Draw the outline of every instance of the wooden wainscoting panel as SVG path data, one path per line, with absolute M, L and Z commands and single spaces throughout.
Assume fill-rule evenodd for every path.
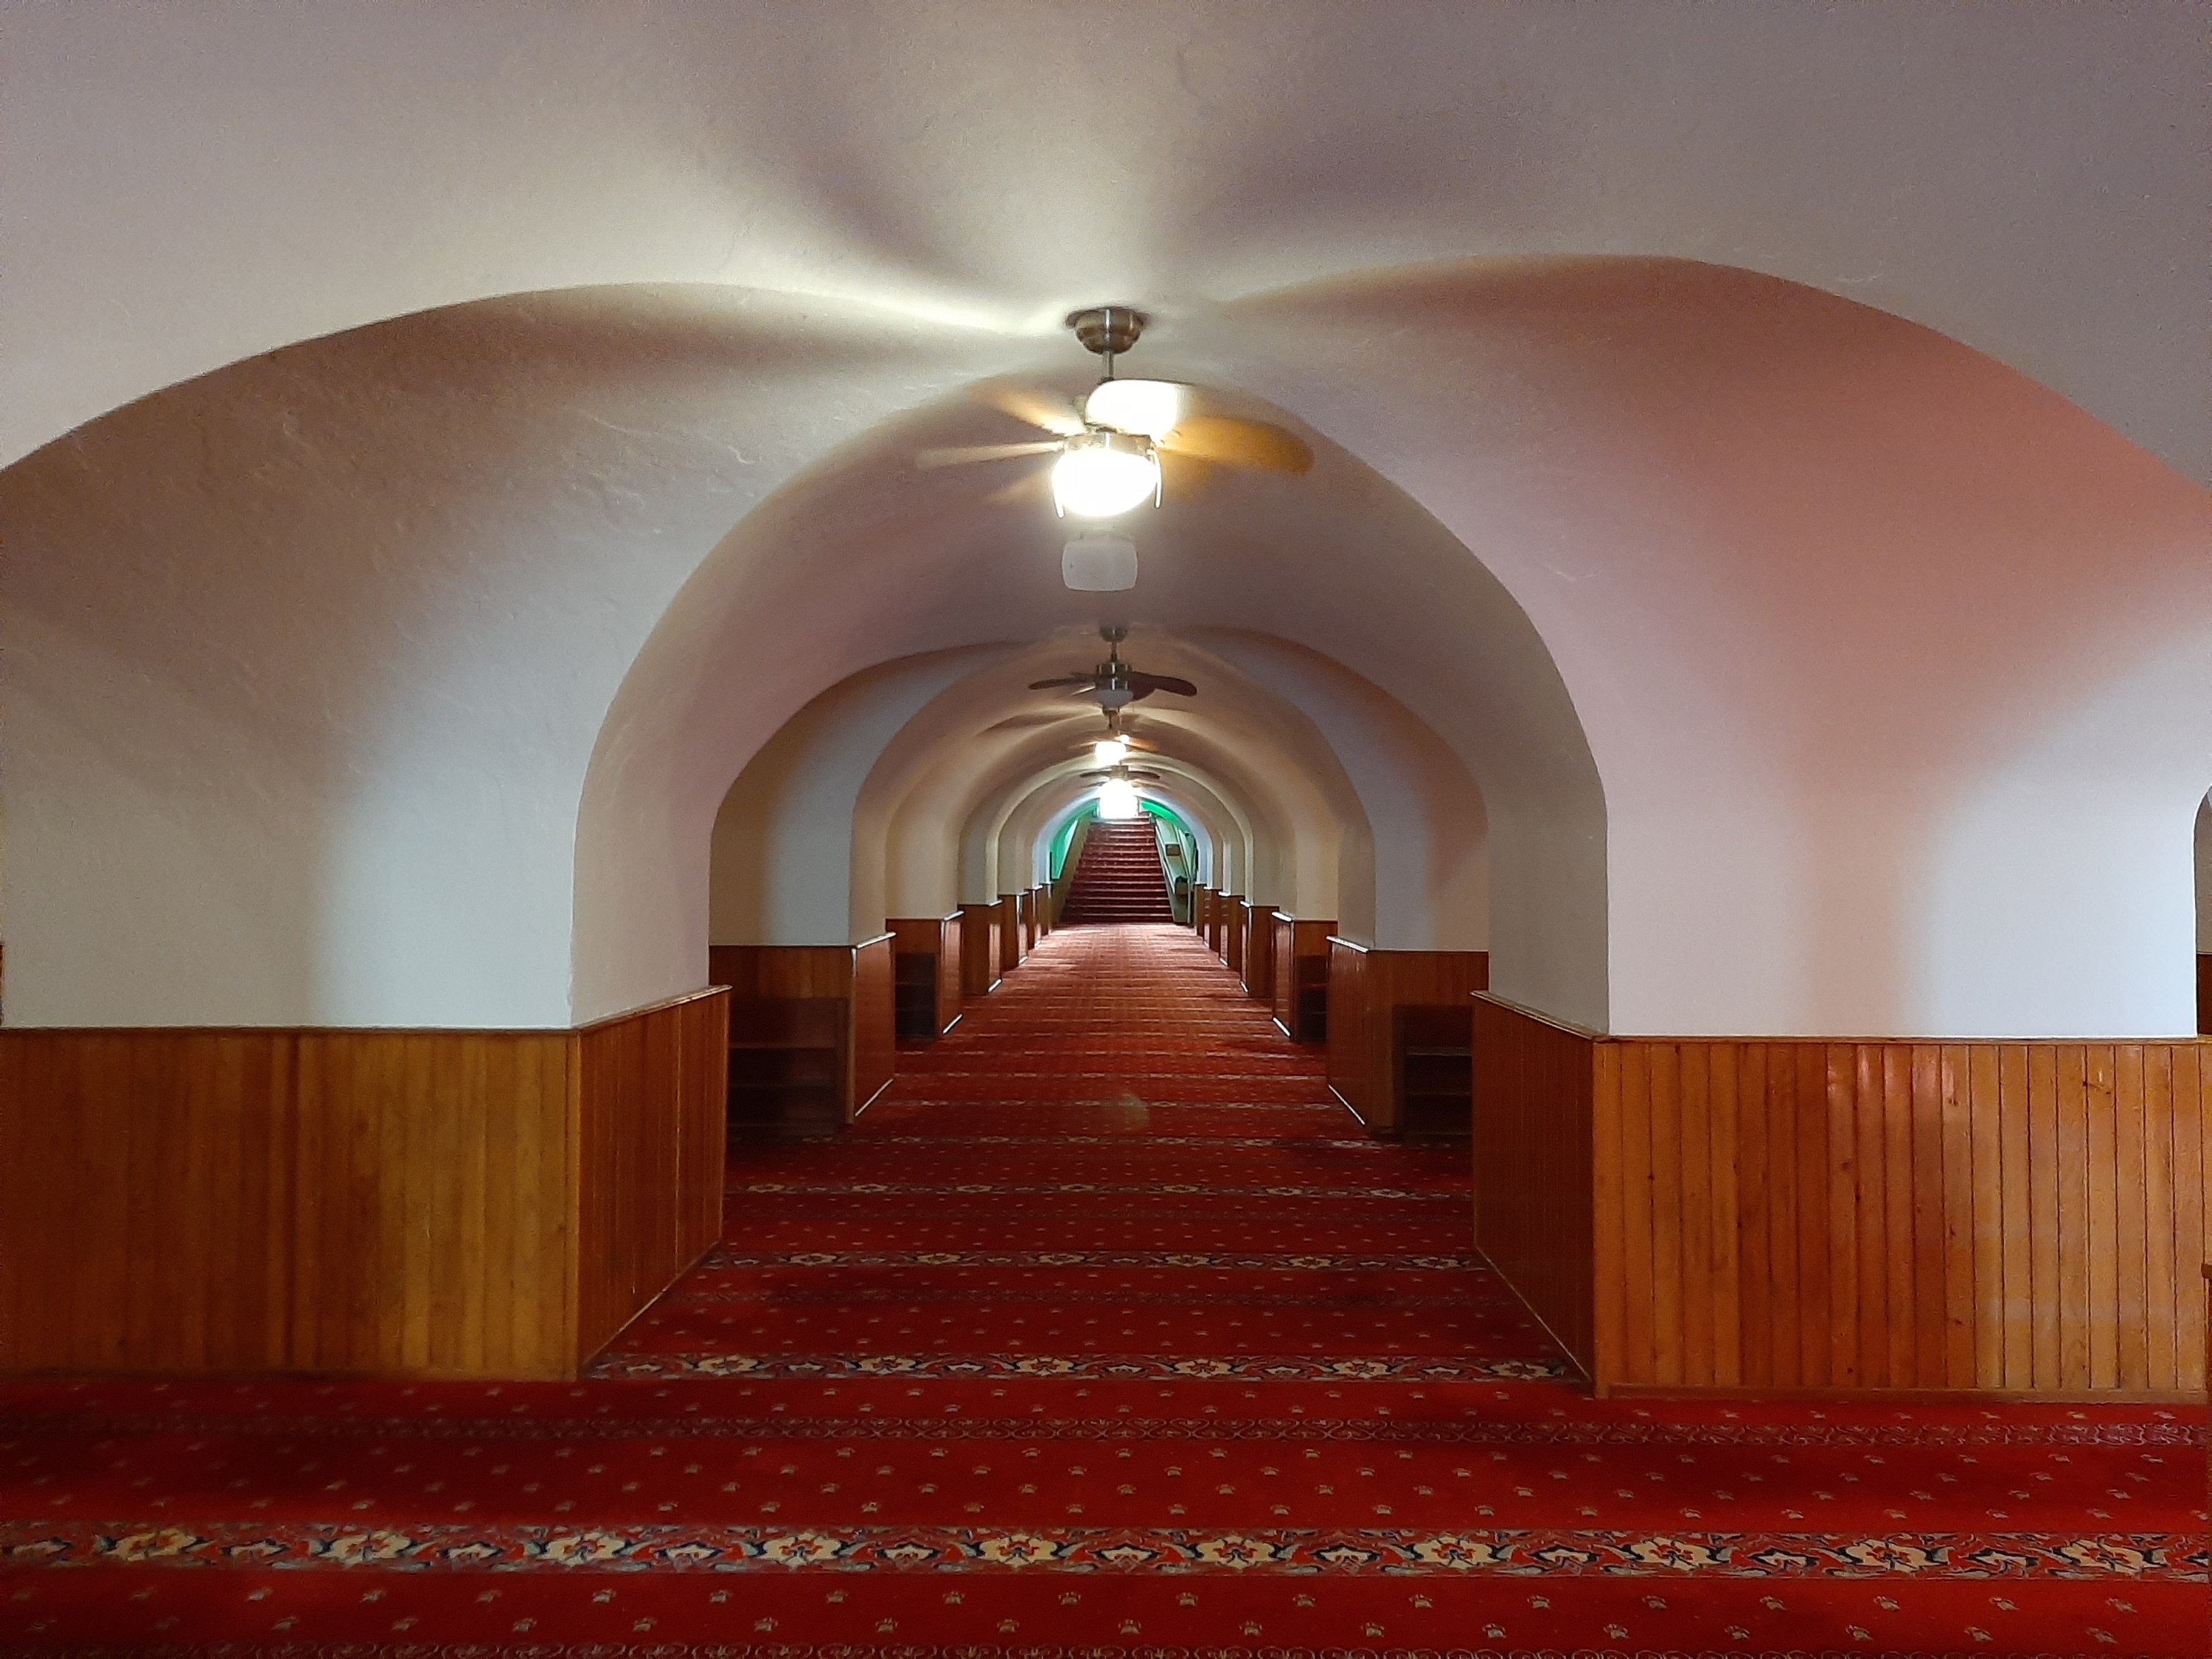
M 1003 894 L 997 902 L 996 929 L 999 945 L 998 966 L 1001 976 L 1018 966 L 1023 956 L 1018 895 Z
M 1465 1013 L 1472 994 L 1487 988 L 1487 952 L 1373 950 L 1341 939 L 1331 939 L 1328 988 L 1328 1078 L 1332 1087 L 1376 1133 L 1399 1133 L 1406 1126 L 1402 1058 L 1397 1051 L 1397 1033 L 1405 1026 L 1400 1010 L 1429 1008 Z M 1340 995 L 1339 975 L 1346 977 Z M 1340 1030 L 1340 1009 L 1346 1028 Z
M 1246 949 L 1245 919 L 1249 908 L 1239 896 L 1229 895 L 1224 899 L 1223 960 L 1230 969 L 1242 978 Z
M 1598 1381 L 1609 1386 L 2039 1392 L 2069 1395 L 2192 1395 L 2203 1386 L 2197 1270 L 2203 1259 L 2207 1173 L 2202 1156 L 2208 1097 L 2202 1041 L 2128 1042 L 1674 1041 L 1636 1038 L 1601 1041 L 1595 1061 L 1601 1304 Z M 1623 1265 L 1619 1317 L 1610 1310 L 1606 1262 Z
M 956 910 L 939 919 L 940 951 L 938 984 L 937 1024 L 940 1033 L 949 1030 L 960 1017 L 963 996 L 962 968 L 964 932 L 960 912 Z
M 1630 1248 L 1626 1217 L 1649 1223 L 1657 1206 L 1649 1191 L 1628 1192 L 1595 1154 L 1596 1142 L 1627 1133 L 1619 1113 L 1597 1109 L 1595 1084 L 1601 1061 L 1594 1038 L 1484 994 L 1475 995 L 1473 1162 L 1476 1245 L 1581 1367 L 1596 1376 L 1600 1324 L 1610 1340 L 1649 1331 L 1656 1269 Z
M 963 999 L 973 999 L 988 994 L 999 982 L 999 906 L 994 902 L 987 904 L 963 904 L 960 908 L 962 984 Z
M 1275 1022 L 1286 1034 L 1291 1031 L 1296 1012 L 1293 1005 L 1295 933 L 1294 918 L 1278 910 L 1272 915 L 1273 962 L 1270 973 L 1271 1006 Z
M 1334 936 L 1327 940 L 1328 956 L 1325 1074 L 1330 1091 L 1370 1129 L 1377 1127 L 1368 1062 L 1370 1018 L 1370 951 L 1366 945 Z
M 1246 938 L 1242 981 L 1248 994 L 1262 1001 L 1272 1001 L 1273 963 L 1275 953 L 1273 908 L 1246 902 L 1243 908 Z
M 720 1233 L 726 1148 L 728 990 L 718 988 L 585 1027 L 579 1033 L 579 1199 L 576 1230 L 577 1352 L 580 1359 L 594 1354 L 712 1246 Z
M 574 1303 L 569 1252 L 574 1205 L 571 1033 L 183 1030 L 12 1030 L 0 1035 L 0 1369 L 173 1373 L 316 1371 L 362 1375 L 566 1376 L 574 1364 Z
M 854 947 L 853 1031 L 854 1078 L 848 1119 L 871 1103 L 894 1079 L 896 1050 L 892 935 L 885 933 Z

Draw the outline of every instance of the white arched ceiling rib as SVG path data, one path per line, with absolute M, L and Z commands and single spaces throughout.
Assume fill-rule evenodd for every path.
M 1161 778 L 1134 781 L 1139 797 L 1159 800 L 1181 813 L 1198 838 L 1200 856 L 1196 880 L 1211 882 L 1214 867 L 1230 867 L 1226 854 L 1233 848 L 1243 853 L 1246 868 L 1254 863 L 1249 813 L 1241 817 L 1216 785 L 1177 760 L 1146 769 L 1161 772 Z M 1050 842 L 1067 817 L 1096 797 L 1097 786 L 1087 781 L 1061 777 L 1048 781 L 1052 784 L 1081 785 L 1072 791 L 1039 782 L 1037 788 L 1009 805 L 995 835 L 1003 884 L 1048 870 Z
M 1069 815 L 1096 795 L 1096 786 L 1067 770 L 1027 780 L 1000 809 L 980 808 L 970 827 L 988 846 L 994 844 L 1003 868 L 1034 868 L 1046 842 Z M 1266 837 L 1270 829 L 1264 812 L 1257 827 L 1247 809 L 1201 776 L 1181 769 L 1160 782 L 1140 782 L 1139 793 L 1164 801 L 1186 817 L 1199 831 L 1209 859 L 1198 878 L 1218 885 L 1224 884 L 1224 871 L 1232 872 L 1246 848 Z M 993 819 L 1000 825 L 995 836 L 981 835 L 981 825 Z
M 1247 892 L 1254 883 L 1288 884 L 1309 914 L 1333 914 L 1348 894 L 1355 917 L 1364 916 L 1372 884 L 1368 824 L 1361 804 L 1327 743 L 1296 708 L 1220 660 L 1176 638 L 1147 632 L 1131 638 L 1128 654 L 1147 667 L 1190 677 L 1200 690 L 1191 702 L 1163 695 L 1144 703 L 1131 724 L 1138 735 L 1160 741 L 1165 760 L 1181 756 L 1235 799 L 1243 821 L 1243 836 L 1223 844 L 1229 854 L 1226 868 L 1216 871 L 1216 885 Z M 994 808 L 970 817 L 963 843 L 978 849 L 963 856 L 980 875 L 994 868 L 988 848 L 996 845 L 1021 772 L 1010 762 Z
M 1028 848 L 1036 881 L 1048 880 L 1050 845 L 1070 819 L 1090 807 L 1096 789 L 1067 778 L 1044 781 L 1017 805 L 1008 821 L 1007 834 Z M 1200 855 L 1194 871 L 1188 872 L 1193 882 L 1216 885 L 1216 856 L 1223 844 L 1221 828 L 1231 825 L 1224 803 L 1208 788 L 1185 775 L 1169 783 L 1139 782 L 1139 798 L 1156 801 L 1174 810 L 1192 830 Z
M 1464 764 L 1433 732 L 1370 683 L 1310 651 L 1261 636 L 1212 629 L 1200 641 L 1213 656 L 1268 687 L 1304 714 L 1340 763 L 1364 812 L 1372 853 L 1373 917 L 1370 928 L 1342 926 L 1346 936 L 1386 950 L 1485 951 L 1490 943 L 1486 816 L 1481 793 Z
M 1150 372 L 1252 387 L 1389 465 L 1389 479 L 1319 435 L 1307 477 L 1223 477 L 1145 515 L 1131 622 L 1261 629 L 1331 656 L 1401 702 L 1468 763 L 1491 817 L 1493 983 L 1504 995 L 1578 1022 L 1663 1031 L 2151 1034 L 2192 1024 L 2185 821 L 2201 795 L 2199 646 L 2207 622 L 2205 497 L 2057 398 L 1961 349 L 1869 311 L 1736 272 L 1631 262 L 1426 271 L 1192 314 L 1144 346 Z M 1059 584 L 1056 527 L 1034 496 L 992 500 L 1018 469 L 909 470 L 916 447 L 1018 436 L 1007 422 L 957 398 L 890 422 L 793 478 L 792 468 L 890 404 L 978 374 L 988 341 L 852 347 L 835 327 L 681 295 L 596 294 L 414 319 L 258 359 L 123 410 L 0 475 L 0 702 L 7 720 L 11 1023 L 553 1025 L 689 989 L 702 971 L 708 834 L 727 781 L 800 705 L 848 673 L 917 652 L 1043 636 L 1095 614 Z M 2066 861 L 2042 904 L 1996 903 L 1958 872 L 2045 882 L 2057 844 L 2129 854 Z M 2042 788 L 2064 819 L 1975 808 Z M 1603 735 L 1604 794 L 1577 710 Z
M 1287 295 L 1239 311 L 1246 340 L 1203 366 L 1279 399 L 1382 465 L 1502 579 L 1551 646 L 1605 780 L 1613 1029 L 1657 1033 L 2166 1036 L 2194 1023 L 2185 933 L 2187 866 L 2170 826 L 2202 793 L 2203 709 L 2212 702 L 2212 574 L 2202 556 L 2212 529 L 2206 495 L 2047 391 L 1942 337 L 1815 292 L 1711 267 L 1562 263 L 1537 287 L 1505 270 L 1449 270 Z M 1517 840 L 1547 836 L 1470 746 L 1474 721 L 1427 694 L 1443 665 L 1411 639 L 1386 658 L 1357 642 L 1370 617 L 1346 605 L 1345 629 L 1303 641 L 1367 672 L 1469 757 L 1492 810 L 1498 963 L 1509 973 Z
M 9 1021 L 33 1024 L 533 1025 L 570 1018 L 576 804 L 610 705 L 641 646 L 703 557 L 826 437 L 887 414 L 918 380 L 968 379 L 939 342 L 920 354 L 731 293 L 626 291 L 545 296 L 426 316 L 290 349 L 143 400 L 0 474 L 0 672 L 9 763 L 0 784 L 9 839 Z M 773 658 L 752 664 L 728 717 L 744 731 L 718 777 L 703 775 L 686 859 L 700 879 L 714 805 L 754 748 L 837 674 L 775 673 Z M 703 946 L 704 884 L 690 898 L 692 939 Z M 899 652 L 857 652 L 847 672 Z
M 1090 763 L 1080 758 L 1064 760 L 1032 756 L 1026 765 L 1018 757 L 1011 760 L 948 816 L 948 828 L 958 836 L 964 880 L 982 887 L 997 886 L 1006 871 L 1026 862 L 1027 849 L 1015 850 L 1004 838 L 1007 821 L 1042 779 L 1065 779 L 1071 787 L 1096 788 L 1079 775 Z M 1260 848 L 1281 847 L 1295 840 L 1305 823 L 1275 789 L 1254 787 L 1254 780 L 1237 769 L 1218 767 L 1219 754 L 1200 740 L 1184 739 L 1184 750 L 1199 757 L 1204 775 L 1203 793 L 1216 820 L 1210 825 L 1219 868 L 1241 879 Z
M 1260 29 L 1237 0 L 1115 7 L 1108 57 L 1091 9 L 1042 5 L 221 7 L 78 1 L 10 7 L 0 67 L 1 210 L 19 247 L 0 306 L 8 354 L 0 461 L 153 390 L 312 337 L 462 301 L 578 284 L 729 283 L 886 307 L 912 331 L 952 323 L 1047 332 L 1072 305 L 1177 295 L 1210 301 L 1361 268 L 1568 249 L 1729 262 L 1844 294 L 1953 334 L 2040 379 L 2202 480 L 2212 473 L 2201 401 L 2209 40 L 2194 6 L 2016 0 L 2002 7 L 1508 3 L 1382 9 L 1285 0 Z
M 887 744 L 922 710 L 998 653 L 974 647 L 902 659 L 853 676 L 813 700 L 761 748 L 729 789 L 713 826 L 708 937 L 715 944 L 816 945 L 857 942 L 881 932 L 885 915 L 880 828 L 871 837 L 860 824 L 863 793 Z

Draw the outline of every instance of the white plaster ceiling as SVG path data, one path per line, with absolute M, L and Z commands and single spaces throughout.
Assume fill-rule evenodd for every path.
M 805 6 L 605 0 L 147 7 L 121 0 L 8 0 L 0 75 L 0 217 L 13 251 L 1 300 L 0 462 L 153 389 L 285 344 L 401 313 L 504 294 L 599 283 L 709 283 L 860 301 L 916 328 L 951 325 L 1015 341 L 1049 334 L 1070 306 L 1114 298 L 1156 307 L 1164 331 L 1214 302 L 1354 270 L 1516 253 L 1661 253 L 1771 272 L 1924 323 L 2034 376 L 2200 480 L 2212 466 L 2202 389 L 2212 216 L 2207 210 L 2209 40 L 2201 8 L 2179 0 L 2010 0 L 2004 5 L 1772 3 L 1772 0 L 1519 0 L 1460 7 L 1175 0 L 1079 8 L 1044 0 L 818 0 Z

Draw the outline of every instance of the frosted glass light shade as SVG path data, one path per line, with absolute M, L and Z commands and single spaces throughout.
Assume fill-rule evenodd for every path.
M 1124 779 L 1109 779 L 1101 786 L 1098 799 L 1099 817 L 1108 820 L 1128 820 L 1137 817 L 1140 811 L 1134 785 Z
M 1181 386 L 1170 382 L 1143 380 L 1112 380 L 1103 381 L 1089 394 L 1084 409 L 1089 422 L 1126 433 L 1139 433 L 1158 441 L 1175 428 L 1181 415 Z
M 1118 434 L 1089 433 L 1070 438 L 1050 474 L 1056 506 L 1061 514 L 1087 519 L 1108 519 L 1126 513 L 1157 495 L 1159 483 L 1159 465 L 1147 440 Z

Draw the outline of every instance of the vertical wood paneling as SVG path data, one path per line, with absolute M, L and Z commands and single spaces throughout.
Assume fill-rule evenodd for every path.
M 633 1312 L 718 1235 L 720 1218 L 722 998 L 710 994 L 580 1031 L 15 1031 L 0 1034 L 0 1370 L 562 1377 L 574 1374 L 583 1331 L 627 1298 Z
M 1601 1256 L 1593 1212 L 1593 1043 L 1591 1038 L 1484 996 L 1475 1001 L 1473 1164 L 1477 1245 L 1578 1364 L 1591 1368 L 1597 1312 L 1593 1284 Z M 1611 1243 L 1601 1251 L 1609 1268 L 1616 1264 Z
M 1272 1002 L 1274 955 L 1275 951 L 1273 907 L 1252 904 L 1249 901 L 1244 904 L 1246 938 L 1243 984 L 1248 994 L 1261 1001 Z
M 2204 1248 L 2206 1072 L 2203 1042 L 1837 1042 L 1597 1039 L 1592 1058 L 1593 1170 L 1598 1249 L 1596 1378 L 1608 1386 L 1921 1389 L 2191 1395 L 2204 1385 L 2199 1269 Z
M 1019 896 L 1013 894 L 1002 894 L 997 902 L 996 923 L 999 945 L 998 966 L 1001 975 L 1016 968 L 1023 958 L 1023 935 L 1019 914 Z
M 963 933 L 961 914 L 956 910 L 938 920 L 939 957 L 936 1021 L 939 1033 L 948 1030 L 960 1016 L 963 997 Z
M 1487 952 L 1374 950 L 1340 938 L 1330 938 L 1328 969 L 1328 1077 L 1333 1089 L 1376 1133 L 1395 1133 L 1405 1119 L 1393 1046 L 1397 1024 L 1395 1011 L 1405 1007 L 1465 1007 L 1472 994 L 1487 988 Z
M 566 1376 L 574 1361 L 567 1261 L 575 1170 L 568 1144 L 571 1032 L 14 1030 L 0 1035 L 0 1368 L 14 1370 Z M 517 1154 L 493 1164 L 477 1150 L 496 1140 Z M 517 1083 L 517 1059 L 536 1062 Z
M 993 904 L 963 904 L 960 908 L 962 989 L 964 999 L 981 998 L 995 988 L 999 979 L 998 905 Z
M 1329 1088 L 1369 1128 L 1389 1127 L 1387 1109 L 1378 1108 L 1370 1095 L 1369 1060 L 1370 1014 L 1369 965 L 1371 958 L 1367 946 L 1333 937 L 1328 941 L 1328 958 L 1325 1074 Z
M 586 1027 L 578 1034 L 580 1087 L 577 1104 L 580 1187 L 576 1233 L 577 1353 L 593 1354 L 720 1237 L 725 1145 L 726 1066 L 729 993 L 719 989 Z
M 896 1066 L 895 969 L 892 936 L 887 933 L 854 948 L 853 954 L 853 1033 L 854 1078 L 851 1107 L 854 1113 L 864 1109 L 892 1081 Z

